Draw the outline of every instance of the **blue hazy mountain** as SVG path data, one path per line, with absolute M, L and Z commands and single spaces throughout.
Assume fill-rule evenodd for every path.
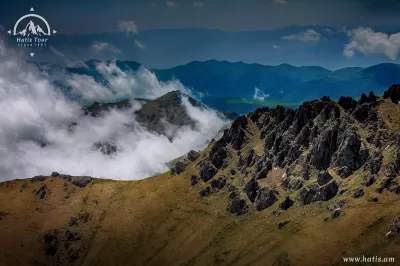
M 288 64 L 283 64 L 276 66 L 267 66 L 259 64 L 248 64 L 241 62 L 233 62 L 210 60 L 202 62 L 197 61 L 169 69 L 151 69 L 160 81 L 167 81 L 173 79 L 177 79 L 184 85 L 203 97 L 202 102 L 221 111 L 232 111 L 240 113 L 244 113 L 263 105 L 279 105 L 296 106 L 305 101 L 326 96 L 336 99 L 341 96 L 359 97 L 362 93 L 374 92 L 380 96 L 388 86 L 400 82 L 400 65 L 387 63 L 375 65 L 367 68 L 355 67 L 345 68 L 333 71 L 317 66 L 296 67 Z M 92 76 L 99 82 L 107 85 L 106 81 L 96 69 L 96 65 L 101 61 L 95 60 L 86 61 L 87 67 L 66 68 L 70 73 L 74 73 Z M 142 64 L 132 61 L 116 61 L 117 67 L 126 72 L 135 72 Z
M 72 61 L 84 61 L 95 58 L 105 61 L 111 58 L 115 58 L 119 60 L 140 62 L 150 68 L 165 69 L 186 64 L 193 61 L 205 61 L 214 59 L 221 61 L 256 63 L 266 65 L 278 65 L 282 63 L 286 63 L 297 66 L 320 66 L 332 70 L 350 66 L 359 66 L 364 67 L 384 62 L 400 63 L 400 61 L 391 62 L 389 58 L 366 56 L 358 53 L 350 59 L 343 56 L 344 47 L 350 40 L 347 32 L 341 28 L 307 25 L 309 26 L 292 26 L 270 30 L 248 31 L 233 31 L 213 29 L 161 29 L 140 31 L 137 35 L 128 37 L 123 33 L 108 33 L 85 35 L 62 35 L 62 33 L 52 36 L 51 45 L 64 54 L 64 58 L 54 54 L 48 49 L 41 54 L 41 60 L 61 64 L 65 63 L 65 59 Z M 294 38 L 287 38 L 287 36 L 296 36 L 309 30 L 313 30 L 319 34 L 318 40 L 304 41 Z M 114 53 L 110 50 L 105 49 L 99 52 L 90 48 L 94 42 L 105 42 L 117 48 L 122 52 Z M 384 28 L 373 28 L 386 33 L 398 32 L 399 30 Z M 141 42 L 142 46 L 135 45 L 135 41 Z

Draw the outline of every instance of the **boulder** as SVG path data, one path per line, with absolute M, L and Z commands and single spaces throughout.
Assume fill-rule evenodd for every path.
M 338 103 L 343 109 L 347 110 L 354 109 L 357 105 L 357 101 L 353 98 L 351 97 L 341 96 L 338 101 Z
M 211 187 L 216 190 L 219 190 L 223 188 L 226 184 L 226 178 L 224 177 L 220 177 L 217 179 L 215 179 L 211 181 Z
M 365 158 L 360 158 L 361 139 L 355 131 L 355 130 L 347 128 L 344 132 L 339 139 L 340 143 L 338 149 L 333 157 L 333 165 L 337 167 L 344 167 L 344 166 L 353 171 L 358 169 L 361 165 L 365 163 Z
M 257 191 L 257 194 L 255 198 L 254 203 L 255 208 L 259 211 L 261 211 L 269 207 L 274 204 L 277 200 L 277 195 L 276 197 L 277 192 L 266 187 Z
M 321 186 L 326 184 L 333 179 L 331 175 L 326 171 L 321 171 L 318 173 L 317 180 L 318 184 Z
M 394 103 L 398 104 L 400 100 L 400 86 L 399 84 L 395 84 L 390 87 L 389 88 L 389 89 L 384 92 L 384 97 L 385 99 L 390 98 L 390 100 Z
M 376 177 L 370 173 L 369 172 L 366 176 L 365 174 L 362 184 L 365 185 L 367 187 L 368 187 L 374 184 L 376 179 Z
M 347 178 L 348 177 L 353 173 L 347 166 L 345 166 L 337 168 L 336 173 L 343 179 Z
M 213 146 L 210 152 L 209 157 L 210 161 L 217 169 L 221 169 L 225 162 L 228 156 L 228 153 L 226 147 L 226 143 L 225 143 L 223 138 L 222 138 L 216 142 Z
M 88 176 L 83 176 L 79 177 L 74 177 L 76 178 L 72 181 L 72 185 L 73 183 L 74 185 L 82 188 L 85 187 L 93 181 L 93 178 Z
M 248 197 L 251 202 L 254 202 L 257 194 L 257 192 L 259 188 L 258 182 L 253 178 L 246 184 L 245 189 L 245 191 Z
M 194 186 L 197 184 L 198 184 L 199 179 L 197 175 L 193 174 L 191 176 L 191 185 Z
M 201 175 L 200 173 L 201 179 L 205 182 L 206 182 L 210 180 L 216 175 L 217 171 L 217 170 L 211 163 L 207 163 L 202 167 L 201 171 Z
M 389 177 L 385 179 L 384 179 L 376 190 L 378 193 L 382 193 L 384 189 L 389 187 L 391 184 L 394 178 L 393 177 Z
M 200 192 L 200 196 L 203 197 L 211 195 L 213 192 L 210 186 L 207 186 L 207 187 L 201 190 Z
M 357 188 L 354 193 L 353 196 L 355 198 L 359 198 L 363 196 L 364 194 L 364 189 L 362 188 Z
M 289 224 L 289 221 L 283 221 L 278 224 L 278 229 L 282 229 L 283 228 L 288 224 Z
M 396 177 L 397 175 L 397 170 L 395 165 L 396 164 L 392 162 L 385 166 L 384 170 L 384 174 L 388 177 Z
M 188 154 L 188 156 L 187 156 L 189 160 L 189 161 L 193 162 L 197 160 L 200 156 L 200 153 L 193 150 L 191 150 Z
M 333 180 L 331 181 L 325 185 L 320 187 L 319 188 L 317 184 L 311 184 L 301 190 L 299 194 L 299 199 L 302 204 L 305 205 L 318 201 L 327 201 L 335 197 L 338 191 L 338 184 Z
M 52 172 L 51 176 L 54 177 L 58 177 L 59 175 L 59 173 L 57 172 Z
M 229 212 L 233 214 L 240 215 L 244 214 L 248 212 L 249 208 L 245 200 L 235 195 L 231 198 L 230 198 L 227 209 L 228 209 Z
M 292 206 L 293 206 L 294 202 L 288 195 L 279 205 L 279 208 L 283 210 L 287 210 L 288 209 Z
M 187 166 L 187 164 L 181 161 L 178 161 L 175 165 L 174 170 L 171 172 L 178 174 L 179 174 L 185 171 L 185 170 Z
M 342 213 L 342 209 L 340 208 L 336 208 L 338 209 L 333 210 L 332 215 L 332 219 L 336 219 L 340 217 Z

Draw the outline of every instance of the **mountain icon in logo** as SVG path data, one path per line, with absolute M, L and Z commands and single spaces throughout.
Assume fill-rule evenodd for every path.
M 20 35 L 24 37 L 33 35 L 36 36 L 42 36 L 46 35 L 48 36 L 50 34 L 45 33 L 39 25 L 35 25 L 32 21 L 31 19 L 24 29 L 17 33 L 17 35 Z

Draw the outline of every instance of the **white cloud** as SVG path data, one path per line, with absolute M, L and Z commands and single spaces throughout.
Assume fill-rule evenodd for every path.
M 278 45 L 273 44 L 272 47 L 272 48 L 277 49 L 281 49 L 282 47 Z
M 166 4 L 168 7 L 176 7 L 177 5 L 177 3 L 172 1 L 167 1 Z
M 53 46 L 51 46 L 49 47 L 51 52 L 60 57 L 64 57 L 64 53 L 63 53 L 58 50 Z
M 267 98 L 271 97 L 270 96 L 269 94 L 265 94 L 263 91 L 256 87 L 255 90 L 253 97 L 254 100 L 263 101 Z
M 91 49 L 97 53 L 99 53 L 105 51 L 109 51 L 113 53 L 121 53 L 121 51 L 116 47 L 106 42 L 99 42 L 96 41 L 91 45 Z
M 189 114 L 197 123 L 197 129 L 192 129 L 188 127 L 180 128 L 172 140 L 148 131 L 136 122 L 133 111 L 141 107 L 135 100 L 131 109 L 123 111 L 113 110 L 103 117 L 96 118 L 83 115 L 80 105 L 64 97 L 48 78 L 13 50 L 8 49 L 0 41 L 0 49 L 5 49 L 0 58 L 0 110 L 0 169 L 0 180 L 29 177 L 41 174 L 47 175 L 54 171 L 75 175 L 86 175 L 118 179 L 140 179 L 168 170 L 165 163 L 193 149 L 202 149 L 227 123 L 214 110 L 201 110 L 192 106 L 184 98 L 183 103 Z M 75 92 L 93 100 L 114 100 L 116 95 L 123 95 L 157 97 L 168 91 L 175 90 L 189 91 L 176 80 L 165 83 L 159 82 L 149 70 L 143 68 L 135 73 L 124 73 L 112 62 L 110 63 L 101 63 L 96 67 L 110 85 L 110 89 L 84 75 L 63 73 Z M 93 145 L 107 142 L 117 146 L 117 152 L 111 155 L 105 155 Z
M 276 5 L 283 6 L 287 4 L 287 1 L 285 0 L 274 0 L 274 2 Z
M 200 8 L 205 6 L 205 4 L 203 2 L 197 1 L 193 3 L 193 6 L 196 7 Z
M 125 32 L 127 36 L 131 36 L 136 34 L 138 32 L 138 28 L 135 22 L 131 20 L 129 21 L 120 21 L 117 23 L 117 27 L 119 31 L 124 32 Z
M 307 31 L 297 34 L 290 35 L 286 36 L 283 36 L 282 39 L 289 40 L 299 40 L 305 42 L 313 41 L 317 41 L 320 40 L 320 36 L 321 37 L 319 33 L 312 29 L 308 29 Z
M 80 61 L 76 61 L 70 60 L 66 59 L 68 60 L 65 60 L 65 63 L 67 67 L 76 68 L 82 67 L 86 68 L 88 67 L 85 63 L 85 62 Z
M 352 57 L 358 52 L 367 55 L 371 55 L 384 56 L 392 60 L 396 60 L 399 56 L 400 52 L 400 33 L 397 33 L 390 35 L 380 32 L 376 32 L 369 28 L 364 28 L 360 27 L 348 32 L 350 38 L 350 42 L 346 45 L 343 54 L 347 57 Z
M 141 49 L 144 49 L 145 47 L 145 45 L 137 40 L 134 41 L 135 46 Z

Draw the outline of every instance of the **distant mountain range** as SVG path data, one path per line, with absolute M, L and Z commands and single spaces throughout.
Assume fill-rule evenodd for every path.
M 261 105 L 275 106 L 276 105 L 297 106 L 305 101 L 326 96 L 336 99 L 342 95 L 355 97 L 373 90 L 377 95 L 382 95 L 383 91 L 389 86 L 396 83 L 400 83 L 400 65 L 387 63 L 376 65 L 366 68 L 345 68 L 335 71 L 331 71 L 324 68 L 315 66 L 297 67 L 286 64 L 275 66 L 268 66 L 257 64 L 248 64 L 241 62 L 233 62 L 210 60 L 202 62 L 197 61 L 184 65 L 168 69 L 152 69 L 160 81 L 166 81 L 176 77 L 183 85 L 203 95 L 202 102 L 221 111 L 232 111 L 240 113 L 244 113 L 254 109 Z M 67 68 L 69 72 L 92 76 L 99 81 L 104 81 L 101 74 L 96 70 L 96 64 L 101 61 L 91 60 L 86 62 L 87 67 Z M 124 71 L 135 71 L 142 65 L 133 61 L 116 61 L 117 66 Z
M 310 25 L 298 26 L 294 25 L 286 27 L 268 30 L 248 31 L 233 31 L 229 30 L 188 28 L 178 29 L 159 29 L 139 31 L 135 36 L 127 37 L 125 33 L 106 33 L 86 35 L 59 35 L 52 36 L 51 45 L 63 54 L 63 58 L 48 49 L 41 51 L 40 60 L 58 64 L 66 64 L 66 58 L 69 62 L 78 61 L 86 61 L 94 58 L 104 61 L 112 58 L 140 62 L 150 68 L 164 69 L 186 64 L 193 61 L 205 61 L 213 59 L 221 61 L 226 60 L 231 62 L 242 61 L 246 63 L 256 63 L 266 65 L 278 65 L 282 63 L 286 63 L 297 66 L 309 66 L 315 65 L 334 70 L 349 66 L 360 67 L 365 67 L 381 63 L 400 63 L 400 59 L 393 61 L 384 56 L 366 56 L 361 53 L 356 53 L 351 59 L 343 56 L 344 46 L 350 42 L 349 32 L 350 28 L 334 27 L 319 25 Z M 106 43 L 118 49 L 119 53 L 115 53 L 115 49 L 104 49 L 100 52 L 90 47 L 96 42 Z M 373 27 L 375 31 L 391 34 L 399 32 L 400 27 Z M 299 36 L 310 30 L 317 33 L 315 40 L 302 40 Z M 35 57 L 37 61 L 40 57 Z

